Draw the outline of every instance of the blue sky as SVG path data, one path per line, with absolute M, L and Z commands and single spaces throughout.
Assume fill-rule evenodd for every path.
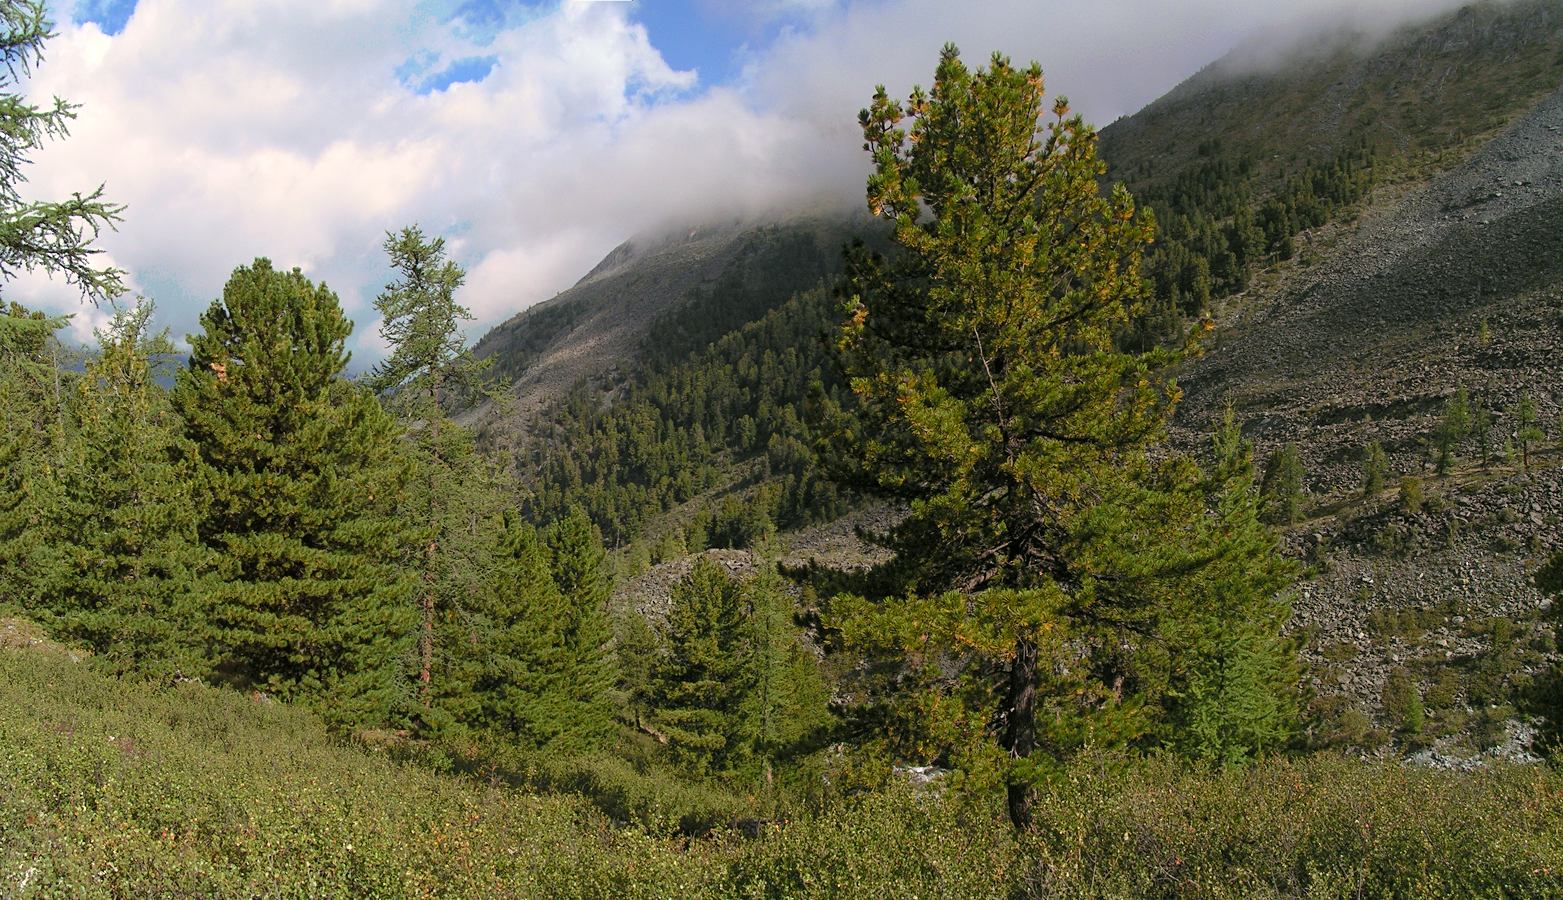
M 69 137 L 39 150 L 28 170 L 27 196 L 50 200 L 105 184 L 106 196 L 128 206 L 123 225 L 100 239 L 105 261 L 127 270 L 133 290 L 151 297 L 177 337 L 189 331 L 235 267 L 262 255 L 331 284 L 358 325 L 352 341 L 360 365 L 381 353 L 371 301 L 390 275 L 380 245 L 386 232 L 412 223 L 449 238 L 452 255 L 470 273 L 461 298 L 478 316 L 472 335 L 567 287 L 627 237 L 736 219 L 766 221 L 801 210 L 860 209 L 867 166 L 855 118 L 879 82 L 900 95 L 929 78 L 941 45 L 954 40 L 977 62 L 995 50 L 1044 64 L 1049 87 L 1098 124 L 1132 112 L 1252 34 L 1296 30 L 1299 17 L 1332 22 L 1370 7 L 1390 19 L 1460 0 L 1295 0 L 1281 5 L 1232 0 L 793 0 L 537 0 L 50 0 L 58 31 L 28 87 L 35 99 L 60 96 L 80 105 Z M 76 314 L 76 335 L 86 339 L 105 312 L 84 307 L 67 286 L 26 274 L 7 287 L 8 295 L 45 309 Z
M 806 23 L 807 17 L 760 4 L 741 10 L 745 4 L 722 3 L 718 0 L 596 0 L 625 5 L 631 18 L 645 26 L 653 44 L 673 68 L 697 70 L 703 85 L 729 84 L 741 73 L 741 52 L 745 47 L 764 46 L 783 29 Z M 443 19 L 481 45 L 503 30 L 555 4 L 522 3 L 517 0 L 439 0 L 425 4 L 429 16 Z M 410 57 L 398 75 L 417 90 L 439 90 L 453 83 L 482 81 L 497 60 L 492 56 L 475 55 L 447 62 L 433 72 L 419 56 Z M 110 36 L 120 34 L 136 8 L 137 0 L 78 0 L 70 15 L 76 24 L 93 23 Z M 807 5 L 816 9 L 829 3 Z M 755 8 L 768 10 L 756 15 Z

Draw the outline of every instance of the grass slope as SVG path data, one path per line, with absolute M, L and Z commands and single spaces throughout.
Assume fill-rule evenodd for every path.
M 0 894 L 10 897 L 231 896 L 863 897 L 1166 896 L 1546 896 L 1563 879 L 1563 778 L 1542 767 L 1462 775 L 1324 757 L 1272 762 L 1244 771 L 1202 774 L 1162 760 L 1088 759 L 1061 773 L 1041 797 L 1038 832 L 1016 839 L 994 804 L 889 789 L 862 793 L 805 820 L 769 826 L 758 839 L 721 832 L 696 841 L 615 824 L 575 797 L 531 795 L 477 780 L 439 775 L 333 739 L 314 718 L 296 710 L 195 684 L 159 688 L 116 681 L 44 640 L 15 638 L 23 628 L 10 622 L 0 653 Z

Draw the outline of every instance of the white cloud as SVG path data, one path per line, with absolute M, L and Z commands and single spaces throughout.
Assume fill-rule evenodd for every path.
M 830 0 L 768 0 L 765 13 L 794 23 L 749 56 L 740 84 L 714 87 L 668 65 L 624 3 L 557 3 L 478 38 L 441 21 L 425 0 L 141 0 L 123 31 L 110 38 L 93 25 L 71 26 L 67 10 L 31 87 L 36 95 L 57 94 L 83 105 L 71 137 L 37 154 L 28 194 L 47 198 L 107 182 L 109 198 L 129 205 L 123 229 L 101 241 L 114 261 L 173 295 L 159 299 L 161 317 L 183 334 L 235 267 L 261 254 L 332 283 L 357 322 L 360 362 L 379 354 L 370 301 L 387 274 L 379 247 L 384 231 L 417 221 L 430 232 L 456 235 L 451 246 L 471 274 L 462 298 L 480 316 L 477 331 L 572 284 L 617 241 L 660 222 L 750 213 L 831 196 L 858 203 L 864 169 L 854 115 L 878 81 L 900 93 L 929 77 L 940 45 L 953 39 L 976 61 L 994 49 L 1043 62 L 1051 84 L 1097 122 L 1132 111 L 1250 34 L 1356 8 L 1342 0 L 1258 5 L 1227 0 L 1004 0 L 958 4 L 940 0 L 884 0 L 848 5 Z M 496 60 L 486 79 L 419 96 L 398 81 L 397 68 L 420 54 L 436 67 L 473 55 Z M 56 310 L 81 310 L 69 292 L 31 278 L 7 290 Z M 1428 3 L 1384 0 L 1377 12 L 1394 18 Z

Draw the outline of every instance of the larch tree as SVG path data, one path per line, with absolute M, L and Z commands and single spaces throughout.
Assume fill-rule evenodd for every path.
M 446 416 L 449 401 L 478 391 L 483 366 L 469 353 L 460 327 L 473 316 L 454 296 L 465 280 L 465 270 L 446 257 L 444 238 L 427 238 L 416 225 L 387 235 L 383 246 L 398 277 L 377 297 L 375 305 L 382 317 L 381 334 L 391 348 L 388 357 L 374 368 L 370 382 L 402 422 L 416 468 L 405 505 L 420 559 L 418 658 L 418 695 L 427 704 L 434 670 L 439 617 L 457 604 L 472 582 L 474 544 L 460 546 L 461 522 L 470 519 L 474 501 L 497 516 L 493 503 L 465 496 L 478 481 L 475 470 L 485 465 L 475 455 L 470 435 Z
M 38 270 L 62 277 L 93 302 L 115 297 L 123 290 L 122 272 L 111 266 L 96 266 L 101 251 L 93 245 L 102 232 L 117 225 L 124 208 L 104 199 L 103 186 L 56 201 L 24 200 L 20 192 L 29 155 L 50 140 L 66 137 L 77 107 L 58 97 L 44 107 L 29 103 L 20 91 L 20 83 L 43 58 L 43 44 L 52 36 L 44 0 L 0 0 L 0 282 L 8 282 L 20 272 Z M 13 324 L 0 319 L 0 329 Z
M 189 365 L 178 373 L 173 397 L 190 445 L 193 488 L 200 500 L 198 533 L 214 564 L 201 586 L 220 677 L 283 696 L 311 701 L 339 725 L 383 725 L 402 710 L 413 625 L 408 582 L 397 563 L 404 540 L 402 524 L 394 514 L 406 475 L 398 450 L 395 423 L 370 392 L 342 378 L 349 358 L 343 346 L 351 328 L 334 293 L 295 270 L 284 272 L 261 259 L 237 269 L 201 319 L 203 332 L 191 336 Z
M 838 426 L 835 458 L 855 488 L 904 504 L 909 514 L 879 538 L 894 555 L 864 593 L 834 597 L 826 618 L 850 645 L 891 649 L 944 700 L 909 699 L 916 727 L 941 728 L 967 742 L 974 767 L 988 766 L 1005 785 L 1010 816 L 1018 827 L 1030 823 L 1033 785 L 1056 761 L 1083 746 L 1155 740 L 1181 673 L 1192 664 L 1175 642 L 1178 621 L 1206 612 L 1189 587 L 1224 551 L 1221 529 L 1211 527 L 1208 481 L 1191 461 L 1156 449 L 1180 392 L 1164 373 L 1176 352 L 1121 353 L 1113 338 L 1145 308 L 1142 257 L 1155 225 L 1120 185 L 1103 192 L 1094 131 L 1059 98 L 1046 116 L 1041 68 L 1017 68 L 997 54 L 987 70 L 972 71 L 946 46 L 929 92 L 917 88 L 903 104 L 880 88 L 859 121 L 875 166 L 867 187 L 869 210 L 894 224 L 895 250 L 885 257 L 857 248 L 849 255 L 841 357 L 857 406 Z
M 61 200 L 25 200 L 21 194 L 30 155 L 49 141 L 66 137 L 77 107 L 58 97 L 43 106 L 28 102 L 21 85 L 43 58 L 43 46 L 52 36 L 44 0 L 0 0 L 0 284 L 7 284 L 21 272 L 42 271 L 62 278 L 95 304 L 122 292 L 122 272 L 99 262 L 101 251 L 93 245 L 102 232 L 117 225 L 124 208 L 104 199 L 102 186 Z M 0 290 L 0 407 L 6 411 L 0 426 L 0 590 L 16 597 L 28 549 L 37 539 L 36 519 L 38 491 L 48 491 L 63 433 L 61 429 L 68 392 L 55 333 L 67 320 L 32 312 L 11 301 L 7 305 Z

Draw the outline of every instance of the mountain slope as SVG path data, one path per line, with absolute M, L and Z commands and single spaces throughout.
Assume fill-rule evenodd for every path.
M 1397 714 L 1382 701 L 1391 678 L 1410 677 L 1426 697 L 1427 728 L 1396 739 L 1407 750 L 1524 752 L 1529 685 L 1552 665 L 1554 640 L 1528 576 L 1544 551 L 1560 546 L 1563 504 L 1557 455 L 1563 276 L 1556 240 L 1563 216 L 1563 2 L 1485 3 L 1374 38 L 1337 33 L 1271 53 L 1267 68 L 1256 68 L 1254 47 L 1217 62 L 1142 111 L 1103 130 L 1101 146 L 1112 172 L 1158 213 L 1163 237 L 1150 271 L 1159 291 L 1156 327 L 1131 338 L 1141 342 L 1180 334 L 1194 315 L 1215 318 L 1205 354 L 1179 374 L 1187 395 L 1172 435 L 1181 448 L 1201 453 L 1209 427 L 1230 400 L 1262 458 L 1296 442 L 1309 473 L 1305 520 L 1286 527 L 1288 546 L 1311 567 L 1295 606 L 1318 701 L 1314 740 L 1373 750 L 1389 743 Z M 628 572 L 714 543 L 724 510 L 765 509 L 781 524 L 808 524 L 806 490 L 779 504 L 778 477 L 797 487 L 816 477 L 807 412 L 812 373 L 832 392 L 825 338 L 833 311 L 816 287 L 829 264 L 804 268 L 806 285 L 776 281 L 714 325 L 724 297 L 751 297 L 755 289 L 674 293 L 644 305 L 640 294 L 598 295 L 596 314 L 620 323 L 642 308 L 661 311 L 625 357 L 593 364 L 630 375 L 614 392 L 596 390 L 550 406 L 524 468 L 541 503 L 552 510 L 581 502 L 634 558 Z M 1546 439 L 1531 460 L 1484 458 L 1473 434 L 1458 442 L 1446 473 L 1435 472 L 1429 448 L 1445 407 L 1461 388 L 1493 413 L 1489 444 L 1513 443 L 1522 396 L 1538 409 Z M 1360 497 L 1361 456 L 1373 440 L 1389 451 L 1392 487 L 1372 497 Z M 662 284 L 650 263 L 626 251 L 598 273 L 628 291 L 641 270 L 647 285 Z M 742 263 L 732 238 L 708 251 L 702 272 Z M 1424 502 L 1401 503 L 1392 486 L 1401 475 L 1417 478 Z M 522 379 L 546 380 L 574 370 L 540 358 Z M 761 378 L 766 358 L 788 361 L 785 378 Z M 853 225 L 820 226 L 837 244 Z M 551 352 L 568 353 L 572 337 L 558 336 Z
M 795 292 L 812 286 L 828 273 L 837 271 L 847 225 L 833 221 L 804 219 L 765 225 L 734 223 L 689 229 L 679 234 L 635 238 L 619 246 L 573 287 L 512 317 L 483 336 L 473 348 L 479 358 L 491 358 L 497 378 L 513 386 L 521 422 L 549 403 L 560 400 L 580 381 L 632 369 L 648 333 L 656 322 L 697 299 L 713 295 L 763 291 L 768 297 L 751 316 L 757 316 Z M 659 349 L 690 351 L 744 323 L 741 319 L 710 335 Z

